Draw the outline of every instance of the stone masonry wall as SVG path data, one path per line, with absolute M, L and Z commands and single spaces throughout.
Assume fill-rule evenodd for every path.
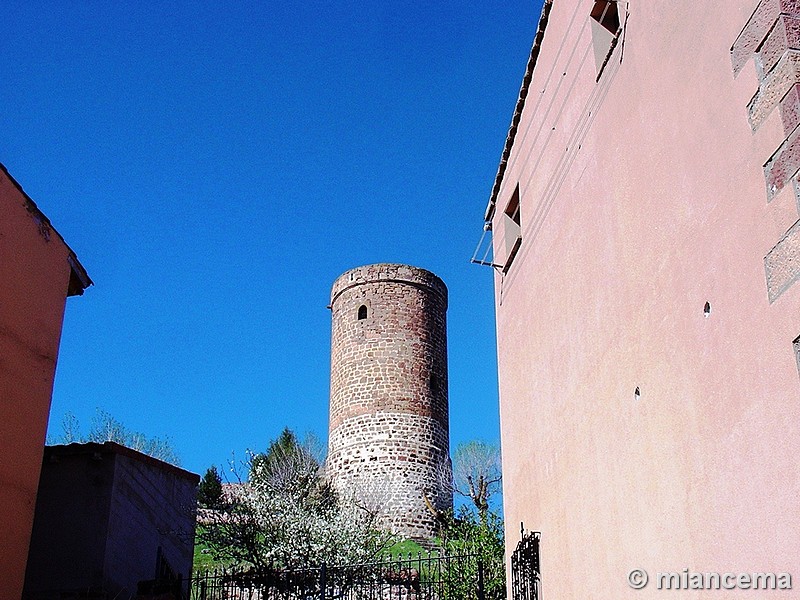
M 434 514 L 426 507 L 425 498 L 440 511 L 452 507 L 452 494 L 447 483 L 450 471 L 446 329 L 447 288 L 439 278 L 425 270 L 403 265 L 379 264 L 356 268 L 341 275 L 333 285 L 331 303 L 332 323 L 330 420 L 327 471 L 337 488 L 369 497 L 383 509 L 385 523 L 404 536 L 423 541 L 432 538 L 435 528 Z
M 763 124 L 775 109 L 779 109 L 785 136 L 778 147 L 763 165 L 766 184 L 766 199 L 769 203 L 786 187 L 792 185 L 800 214 L 800 105 L 800 0 L 760 0 L 731 48 L 731 58 L 735 75 L 739 73 L 751 57 L 754 58 L 759 85 L 747 108 L 749 121 L 754 132 Z M 764 258 L 767 291 L 770 304 L 776 300 L 800 278 L 800 220 L 797 220 L 786 232 Z

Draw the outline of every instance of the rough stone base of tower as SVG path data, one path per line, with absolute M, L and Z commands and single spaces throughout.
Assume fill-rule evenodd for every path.
M 450 489 L 451 466 L 446 444 L 447 437 L 438 422 L 432 418 L 400 413 L 380 413 L 349 418 L 338 426 L 331 434 L 326 470 L 332 474 L 332 484 L 341 493 L 354 495 L 369 508 L 378 512 L 380 523 L 402 537 L 424 543 L 429 542 L 437 533 L 437 522 L 432 509 L 442 512 L 452 509 L 452 493 Z

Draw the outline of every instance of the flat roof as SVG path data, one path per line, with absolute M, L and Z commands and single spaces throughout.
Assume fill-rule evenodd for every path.
M 45 446 L 44 455 L 45 459 L 54 456 L 85 455 L 97 453 L 113 454 L 126 456 L 135 460 L 149 464 L 158 468 L 194 482 L 196 485 L 200 480 L 200 476 L 169 463 L 112 441 L 108 441 L 103 443 L 95 442 L 75 443 L 58 445 L 51 445 Z

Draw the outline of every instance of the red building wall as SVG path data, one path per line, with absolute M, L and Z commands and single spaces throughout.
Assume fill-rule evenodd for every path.
M 5 597 L 17 599 L 21 595 L 40 471 L 66 296 L 81 293 L 91 282 L 70 249 L 45 217 L 0 164 L 0 458 L 0 527 L 5 548 L 0 554 L 0 586 Z
M 796 2 L 781 0 L 618 2 L 620 25 L 617 38 L 604 37 L 591 16 L 593 0 L 552 0 L 546 8 L 487 214 L 493 226 L 505 512 L 509 554 L 516 543 L 520 523 L 540 532 L 544 597 L 566 599 L 652 597 L 657 572 L 789 572 L 800 578 L 800 379 L 794 341 L 800 333 L 800 260 L 794 232 L 800 229 L 795 185 L 800 143 L 795 144 L 797 103 Z M 635 568 L 649 571 L 649 593 L 631 589 L 626 576 Z M 520 242 L 516 251 L 513 203 L 518 188 Z M 699 598 L 703 592 L 685 591 L 683 598 Z

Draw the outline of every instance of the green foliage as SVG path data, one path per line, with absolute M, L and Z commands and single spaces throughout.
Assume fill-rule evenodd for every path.
M 202 525 L 198 525 L 196 530 L 193 563 L 193 571 L 208 571 L 228 566 L 222 561 L 215 559 L 213 551 L 203 540 L 206 528 Z
M 300 444 L 295 433 L 286 427 L 278 437 L 270 443 L 266 452 L 251 457 L 248 480 L 250 485 L 272 497 L 289 495 L 309 511 L 324 511 L 335 507 L 336 501 L 335 493 L 329 483 L 322 475 L 322 464 L 315 454 L 313 447 L 315 442 L 312 438 Z
M 447 593 L 453 600 L 468 597 L 470 588 L 478 578 L 481 569 L 485 587 L 485 600 L 502 600 L 506 597 L 504 535 L 503 522 L 499 515 L 489 510 L 482 514 L 476 514 L 475 510 L 462 506 L 456 514 L 449 514 L 444 517 L 440 533 L 440 545 L 444 553 L 448 555 L 469 554 L 475 558 L 464 564 L 459 564 L 458 573 L 447 573 L 452 583 Z
M 503 522 L 499 515 L 491 511 L 486 514 L 486 520 L 481 519 L 476 511 L 466 506 L 461 506 L 456 513 L 446 515 L 440 531 L 440 542 L 443 548 L 448 554 L 477 553 L 502 556 L 504 552 L 504 537 Z
M 410 556 L 416 556 L 421 553 L 427 555 L 427 551 L 423 547 L 413 540 L 402 540 L 397 542 L 387 549 L 386 553 L 380 558 L 393 559 L 404 559 Z
M 269 477 L 272 472 L 280 468 L 285 462 L 288 457 L 299 455 L 303 450 L 300 445 L 294 432 L 288 428 L 284 428 L 279 437 L 271 442 L 266 452 L 254 455 L 251 459 L 250 470 L 251 481 L 254 473 L 258 476 Z
M 199 485 L 198 489 L 197 500 L 199 505 L 204 508 L 216 508 L 220 503 L 223 491 L 221 478 L 216 468 L 213 464 L 206 472 Z
M 152 437 L 129 429 L 109 413 L 98 408 L 95 415 L 92 419 L 92 425 L 87 435 L 83 436 L 78 420 L 73 413 L 67 412 L 62 419 L 62 435 L 48 438 L 48 444 L 94 443 L 114 442 L 171 464 L 179 466 L 180 460 L 168 438 Z

